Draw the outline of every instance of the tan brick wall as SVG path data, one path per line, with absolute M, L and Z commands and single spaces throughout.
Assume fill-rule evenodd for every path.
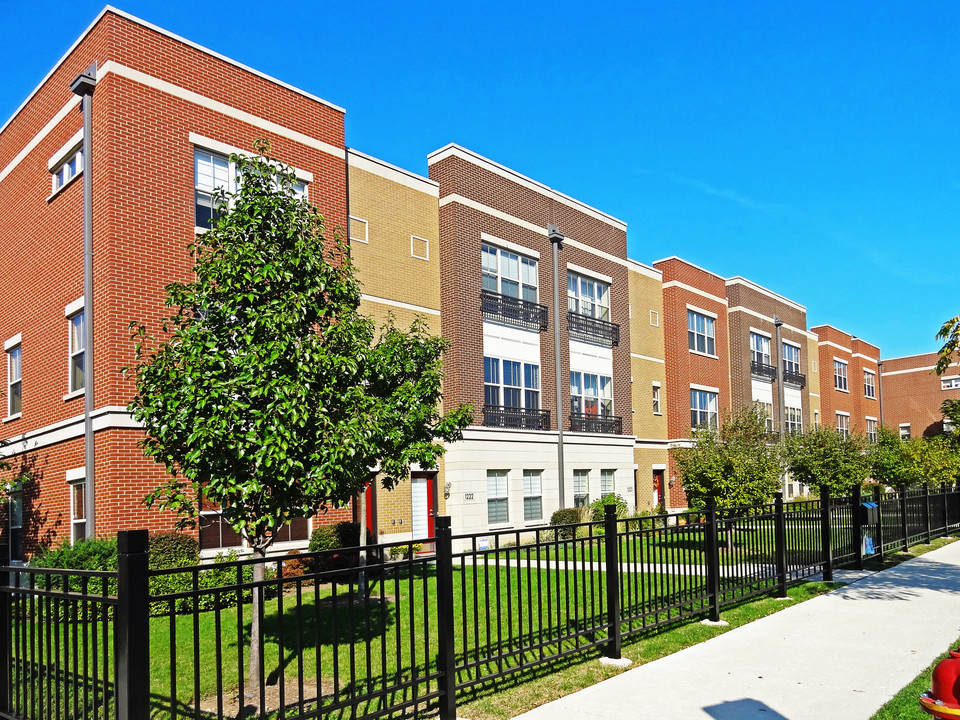
M 822 422 L 821 397 L 821 369 L 819 353 L 819 344 L 817 339 L 808 337 L 805 344 L 806 350 L 807 397 L 809 404 L 804 419 L 804 429 L 813 428 L 816 424 L 815 419 Z
M 633 394 L 633 418 L 634 434 L 643 439 L 655 439 L 666 441 L 668 427 L 667 395 L 670 390 L 667 386 L 663 326 L 663 299 L 662 282 L 636 270 L 631 270 L 629 274 L 630 300 L 631 375 Z M 654 383 L 659 383 L 660 393 L 660 415 L 653 413 L 653 393 Z

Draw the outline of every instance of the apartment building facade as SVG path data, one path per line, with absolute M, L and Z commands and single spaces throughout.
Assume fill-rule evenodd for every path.
M 960 400 L 960 363 L 952 363 L 942 375 L 936 375 L 935 367 L 939 357 L 937 352 L 921 354 L 882 360 L 880 373 L 882 406 L 881 417 L 883 424 L 904 438 L 934 436 L 954 429 L 952 423 L 941 413 L 941 406 L 944 400 L 951 399 Z
M 820 325 L 810 329 L 818 337 L 820 390 L 820 423 L 828 427 L 833 427 L 844 436 L 857 431 L 864 434 L 870 442 L 875 441 L 880 423 L 879 366 L 880 351 L 878 347 L 829 325 Z
M 255 138 L 269 138 L 274 156 L 295 168 L 307 198 L 323 211 L 328 229 L 347 227 L 344 110 L 126 14 L 107 7 L 0 130 L 0 198 L 7 208 L 0 230 L 0 264 L 6 276 L 0 291 L 0 335 L 5 339 L 7 406 L 1 432 L 16 476 L 31 478 L 12 499 L 7 543 L 14 561 L 28 556 L 39 543 L 86 536 L 92 520 L 98 535 L 129 527 L 170 529 L 175 518 L 144 507 L 140 500 L 163 479 L 163 467 L 144 459 L 137 445 L 142 433 L 125 409 L 134 388 L 119 372 L 134 359 L 127 323 L 138 321 L 158 330 L 167 282 L 190 279 L 192 264 L 187 248 L 212 216 L 214 188 L 235 183 L 229 154 L 251 151 Z M 71 82 L 95 63 L 96 85 L 92 99 L 93 295 L 88 304 L 83 294 L 82 121 L 79 97 L 71 91 Z M 94 492 L 89 494 L 84 469 L 84 404 L 91 348 L 94 356 Z M 210 552 L 239 543 L 212 508 L 201 517 L 200 542 Z M 284 534 L 291 546 L 305 542 L 310 523 L 294 523 Z M 84 347 L 83 325 L 92 319 L 94 331 L 93 348 Z
M 361 285 L 361 312 L 375 321 L 380 328 L 390 317 L 398 328 L 408 328 L 418 318 L 432 335 L 441 335 L 439 219 L 438 209 L 439 183 L 350 148 L 347 152 L 349 189 L 349 250 Z M 381 543 L 433 536 L 434 517 L 446 511 L 441 457 L 439 469 L 413 467 L 408 481 L 387 492 L 372 485 L 367 492 L 367 525 Z
M 446 362 L 444 402 L 471 404 L 475 423 L 465 431 L 463 441 L 447 447 L 444 470 L 450 497 L 446 506 L 456 532 L 482 532 L 490 529 L 535 527 L 546 523 L 556 508 L 583 505 L 612 491 L 635 505 L 628 273 L 625 223 L 458 145 L 447 145 L 428 156 L 429 177 L 439 183 L 442 334 L 452 343 Z M 548 225 L 563 234 L 556 277 Z M 554 281 L 561 300 L 558 314 L 553 311 Z M 561 447 L 564 472 L 559 471 Z
M 677 447 L 689 444 L 691 429 L 698 426 L 718 427 L 722 413 L 731 408 L 730 363 L 726 287 L 725 279 L 677 257 L 670 257 L 653 263 L 653 267 L 662 273 L 663 325 L 667 395 L 667 426 L 670 445 Z M 682 509 L 688 505 L 672 455 L 668 469 L 668 481 L 663 502 L 667 509 Z
M 666 498 L 669 463 L 668 422 L 669 414 L 667 396 L 671 389 L 667 384 L 666 353 L 663 328 L 663 279 L 660 271 L 635 261 L 630 261 L 628 276 L 630 296 L 629 310 L 630 326 L 631 383 L 633 391 L 633 430 L 636 437 L 635 453 L 636 471 L 636 507 L 643 510 L 660 506 Z

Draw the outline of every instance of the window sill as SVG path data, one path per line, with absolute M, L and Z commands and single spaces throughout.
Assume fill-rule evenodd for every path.
M 652 415 L 657 416 L 662 416 L 662 412 L 656 412 L 656 411 L 652 413 L 654 414 Z
M 706 353 L 694 350 L 689 350 L 689 353 L 703 357 L 714 359 L 719 359 L 718 355 Z
M 18 413 L 16 414 L 7 416 L 6 418 L 2 419 L 1 423 L 7 423 L 21 418 L 22 413 Z
M 835 387 L 835 391 L 840 392 L 847 394 L 850 394 L 850 391 L 848 389 L 844 389 Z
M 71 186 L 77 179 L 77 178 L 82 177 L 83 173 L 81 169 L 78 173 L 71 178 L 63 185 L 52 193 L 46 200 L 47 204 L 51 202 L 60 194 L 67 188 Z
M 78 397 L 82 397 L 85 393 L 85 389 L 81 388 L 67 393 L 63 395 L 63 401 L 69 401 L 74 399 Z
M 502 523 L 498 524 L 488 524 L 488 530 L 491 531 L 510 530 L 514 529 L 513 524 L 509 523 Z

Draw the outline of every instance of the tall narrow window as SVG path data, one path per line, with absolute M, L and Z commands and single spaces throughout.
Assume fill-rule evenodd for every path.
M 652 387 L 652 404 L 653 412 L 656 416 L 661 414 L 660 388 L 659 384 Z
M 69 153 L 65 159 L 56 167 L 52 171 L 52 188 L 55 193 L 83 171 L 82 148 L 78 147 L 77 149 Z
M 866 421 L 866 434 L 868 442 L 872 444 L 876 444 L 878 437 L 877 420 L 869 418 Z
M 615 493 L 615 470 L 601 470 L 601 497 L 606 497 Z
M 689 350 L 707 355 L 716 356 L 715 333 L 715 319 L 688 309 L 688 344 Z
M 789 407 L 789 406 L 785 408 L 785 416 L 784 420 L 786 433 L 798 433 L 802 432 L 802 412 L 801 408 Z
M 22 532 L 23 520 L 23 495 L 22 488 L 18 482 L 10 493 L 8 509 L 10 528 L 9 553 L 11 562 L 22 562 L 24 558 L 23 555 Z
M 219 215 L 216 193 L 221 190 L 228 193 L 233 190 L 231 165 L 227 157 L 198 148 L 194 150 L 195 162 L 195 226 L 199 228 L 209 228 Z
M 847 370 L 847 363 L 837 359 L 834 359 L 834 379 L 835 389 L 845 392 L 848 392 Z
M 579 470 L 575 469 L 573 474 L 574 488 L 574 507 L 586 507 L 589 503 L 589 470 L 583 469 Z
M 782 343 L 783 370 L 789 373 L 800 374 L 800 348 L 794 345 L 787 343 Z
M 531 521 L 540 520 L 543 518 L 542 505 L 542 471 L 538 470 L 524 470 L 523 475 L 524 509 L 524 521 Z
M 20 415 L 22 410 L 21 377 L 21 347 L 18 345 L 11 348 L 7 351 L 8 367 L 8 416 L 13 417 Z
M 908 422 L 907 424 L 899 424 L 899 435 L 901 440 L 909 440 L 911 437 L 911 426 Z
M 695 389 L 691 389 L 690 393 L 691 399 L 691 427 L 703 427 L 718 428 L 718 393 Z
M 69 391 L 73 392 L 83 389 L 85 385 L 85 364 L 84 360 L 85 350 L 85 315 L 83 310 L 69 317 Z
M 488 524 L 500 524 L 509 522 L 508 501 L 508 485 L 507 478 L 508 472 L 504 470 L 487 470 L 487 479 Z
M 603 282 L 582 276 L 572 272 L 568 272 L 568 310 L 578 314 L 606 321 L 610 321 L 610 304 L 609 285 Z
M 876 373 L 869 370 L 864 370 L 864 394 L 866 398 L 876 399 Z
M 85 489 L 86 483 L 85 482 L 75 482 L 70 485 L 71 507 L 71 541 L 76 542 L 87 537 L 86 529 L 87 525 L 87 520 L 85 500 Z
M 836 415 L 836 427 L 837 431 L 842 437 L 847 438 L 850 434 L 849 415 L 841 414 L 839 411 Z
M 771 365 L 770 342 L 770 338 L 763 336 L 758 333 L 750 332 L 751 360 L 755 363 L 763 365 Z
M 768 433 L 772 433 L 774 431 L 773 408 L 772 403 L 763 403 L 763 406 L 766 418 L 765 426 Z

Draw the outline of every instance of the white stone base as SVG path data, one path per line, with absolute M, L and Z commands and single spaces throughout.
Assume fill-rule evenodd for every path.
M 623 669 L 630 667 L 633 661 L 628 658 L 623 657 L 619 659 L 615 659 L 606 657 L 600 657 L 600 664 Z
M 727 626 L 730 624 L 726 621 L 721 620 L 715 622 L 708 619 L 701 620 L 701 624 L 708 626 Z

